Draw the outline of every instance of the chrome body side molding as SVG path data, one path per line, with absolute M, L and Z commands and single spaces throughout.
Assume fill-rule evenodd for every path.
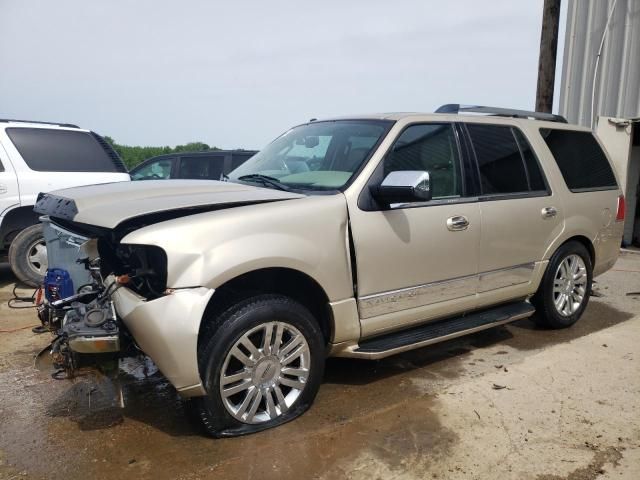
M 531 282 L 536 264 L 532 263 L 524 264 L 462 277 L 386 292 L 366 296 L 358 299 L 358 307 L 361 319 L 366 319 L 413 308 L 425 306 L 448 300 L 452 300 L 511 286 Z
M 479 284 L 478 293 L 482 293 L 498 289 L 529 282 L 532 278 L 535 267 L 534 262 L 516 266 L 488 272 L 484 272 L 479 275 Z
M 440 302 L 476 294 L 478 279 L 478 275 L 473 275 L 403 289 L 366 296 L 359 299 L 358 304 L 360 317 L 364 319 Z

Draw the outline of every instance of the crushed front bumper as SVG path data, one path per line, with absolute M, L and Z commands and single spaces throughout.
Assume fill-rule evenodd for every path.
M 149 301 L 123 286 L 115 292 L 113 297 L 117 313 L 133 336 L 137 344 L 155 363 L 164 375 L 183 396 L 198 396 L 206 394 L 199 374 L 197 353 L 198 334 L 204 311 L 215 290 L 203 287 L 179 289 L 168 295 Z

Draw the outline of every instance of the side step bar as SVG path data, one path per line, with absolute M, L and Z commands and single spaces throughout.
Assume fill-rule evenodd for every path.
M 502 305 L 489 309 L 465 315 L 432 322 L 408 329 L 379 336 L 363 340 L 357 345 L 349 346 L 336 354 L 340 356 L 373 359 L 377 359 L 451 339 L 529 317 L 535 312 L 535 308 L 525 301 Z

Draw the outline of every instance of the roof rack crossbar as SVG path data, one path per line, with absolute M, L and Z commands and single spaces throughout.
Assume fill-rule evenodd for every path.
M 468 112 L 469 113 L 479 113 L 506 117 L 521 118 L 530 118 L 540 120 L 564 123 L 568 123 L 564 116 L 549 113 L 494 107 L 474 105 L 446 104 L 438 108 L 435 113 L 451 113 L 455 114 Z
M 69 128 L 81 128 L 78 126 L 73 124 L 53 122 L 39 121 L 23 120 L 15 119 L 0 119 L 0 123 L 10 123 L 8 122 L 17 123 L 30 123 L 35 124 L 52 125 Z

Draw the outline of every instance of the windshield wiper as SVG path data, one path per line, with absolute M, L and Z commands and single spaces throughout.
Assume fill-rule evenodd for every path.
M 290 192 L 293 190 L 288 187 L 277 179 L 273 177 L 265 175 L 259 174 L 249 174 L 238 177 L 237 180 L 246 181 L 256 181 L 261 183 L 265 186 L 269 186 L 285 191 Z

